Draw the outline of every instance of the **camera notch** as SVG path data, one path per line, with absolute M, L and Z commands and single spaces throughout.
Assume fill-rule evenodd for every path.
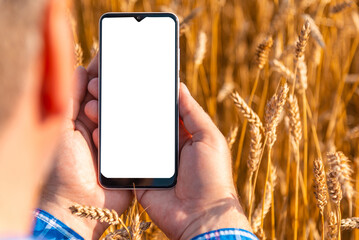
M 138 15 L 136 17 L 135 15 L 135 19 L 139 22 L 141 21 L 146 17 L 144 16 Z

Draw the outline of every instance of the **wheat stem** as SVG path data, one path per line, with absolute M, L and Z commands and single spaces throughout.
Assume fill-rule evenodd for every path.
M 299 154 L 299 149 L 297 148 L 295 153 L 296 165 L 295 191 L 295 212 L 294 235 L 294 240 L 298 239 L 297 238 L 298 226 L 298 220 L 299 202 L 299 177 L 300 171 Z
M 324 214 L 321 214 L 322 229 L 322 237 L 321 235 L 322 239 L 323 240 L 325 240 L 325 227 Z
M 234 169 L 239 169 L 241 159 L 242 149 L 243 151 L 244 140 L 246 132 L 246 128 L 248 123 L 248 121 L 246 118 L 243 122 L 241 130 L 241 132 L 238 145 L 237 153 L 235 162 Z M 257 72 L 253 87 L 252 88 L 248 102 L 248 107 L 251 108 L 251 106 L 258 84 L 260 73 L 260 69 L 258 69 Z M 237 184 L 238 178 L 238 171 L 235 171 L 234 178 L 234 179 Z M 251 195 L 248 197 L 250 197 L 249 202 L 251 202 Z
M 268 155 L 267 170 L 265 180 L 265 182 L 268 182 L 269 176 L 271 169 L 271 147 L 269 147 L 268 151 Z M 261 222 L 261 227 L 263 230 L 264 218 L 264 213 L 265 199 L 263 199 L 262 205 Z M 267 185 L 264 186 L 263 196 L 265 196 L 267 188 Z
M 272 239 L 276 239 L 275 234 L 275 217 L 274 200 L 274 187 L 273 178 L 271 175 L 270 179 L 271 191 L 271 231 Z
M 256 187 L 257 180 L 258 178 L 258 174 L 260 166 L 263 156 L 267 140 L 267 136 L 265 136 L 263 143 L 263 147 L 261 153 L 257 170 L 256 169 L 253 185 L 252 192 L 251 196 L 254 196 Z M 254 202 L 253 199 L 250 203 L 249 208 L 249 219 L 251 219 L 253 206 Z

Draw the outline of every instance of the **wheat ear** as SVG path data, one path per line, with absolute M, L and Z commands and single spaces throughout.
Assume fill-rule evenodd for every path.
M 276 94 L 271 98 L 267 104 L 265 114 L 265 132 L 267 139 L 267 145 L 271 148 L 276 140 L 277 135 L 276 133 L 276 129 L 280 121 L 280 118 L 283 111 L 284 105 L 285 104 L 289 89 L 287 83 L 283 83 L 280 87 L 278 93 L 279 94 Z
M 259 163 L 261 154 L 262 144 L 262 135 L 260 129 L 257 125 L 254 124 L 250 124 L 250 135 L 251 133 L 250 148 L 249 157 L 247 163 L 247 165 L 251 175 L 257 170 Z
M 272 37 L 267 37 L 262 43 L 258 45 L 256 53 L 256 62 L 259 69 L 263 69 L 263 68 L 266 63 L 268 59 L 269 52 L 273 45 L 273 41 Z
M 309 38 L 310 30 L 310 23 L 307 19 L 305 23 L 303 26 L 299 35 L 299 38 L 296 44 L 296 60 L 297 60 L 303 55 Z
M 285 105 L 286 112 L 289 118 L 289 127 L 290 131 L 293 141 L 297 147 L 300 145 L 300 142 L 302 138 L 302 129 L 300 117 L 298 102 L 296 97 L 290 94 Z
M 304 20 L 309 22 L 311 30 L 311 35 L 322 48 L 325 48 L 325 44 L 324 39 L 320 31 L 318 26 L 316 24 L 314 20 L 310 15 L 306 14 L 303 15 Z
M 105 236 L 104 240 L 133 240 L 139 235 L 141 236 L 142 233 L 148 229 L 151 225 L 151 223 L 149 222 L 140 222 L 139 225 L 137 224 L 136 230 L 133 230 L 131 226 L 126 229 L 127 228 L 122 228 L 109 233 Z M 134 234 L 134 232 L 137 232 L 137 234 Z M 136 239 L 140 239 L 142 238 L 138 238 Z
M 238 125 L 234 126 L 236 127 L 231 127 L 229 134 L 227 138 L 227 141 L 229 149 L 232 149 L 233 145 L 235 142 L 237 137 L 238 131 Z
M 83 60 L 84 60 L 83 56 L 83 52 L 82 48 L 80 44 L 76 43 L 74 48 L 75 54 L 75 63 L 76 63 L 75 67 L 82 66 L 83 64 Z
M 329 195 L 332 201 L 338 206 L 340 205 L 340 202 L 342 198 L 342 191 L 338 178 L 338 172 L 337 172 L 332 169 L 331 169 L 329 173 L 327 175 L 327 184 Z
M 306 66 L 304 55 L 303 55 L 298 59 L 297 64 L 297 68 L 296 79 L 298 83 L 297 86 L 297 88 L 301 94 L 303 92 L 307 89 L 308 86 L 307 73 L 307 64 Z
M 289 69 L 281 62 L 275 59 L 274 60 L 270 62 L 270 64 L 273 70 L 281 74 L 282 76 L 290 81 L 293 81 L 295 78 L 294 73 Z
M 120 219 L 118 214 L 115 210 L 111 210 L 104 208 L 99 208 L 91 206 L 86 206 L 78 204 L 74 204 L 69 208 L 74 215 L 81 217 L 90 218 L 95 220 L 99 220 L 101 222 L 106 222 L 111 225 L 117 225 L 121 223 L 121 219 Z
M 330 9 L 330 13 L 335 14 L 339 13 L 348 8 L 352 6 L 355 3 L 352 1 L 344 1 L 335 5 Z
M 328 239 L 332 240 L 336 240 L 338 235 L 338 230 L 337 217 L 335 213 L 334 212 L 330 212 L 329 218 L 328 231 L 327 235 Z
M 317 159 L 315 159 L 313 164 L 314 182 L 314 192 L 316 199 L 318 208 L 319 208 L 321 215 L 324 215 L 324 209 L 328 202 L 327 201 L 327 197 L 328 191 L 326 183 L 326 179 L 324 166 L 321 158 Z
M 207 36 L 204 31 L 200 31 L 199 36 L 198 42 L 195 54 L 194 61 L 195 65 L 200 65 L 202 63 L 206 53 Z
M 352 182 L 353 181 L 351 177 L 353 171 L 350 165 L 349 166 L 350 160 L 343 154 L 345 153 L 338 151 L 340 152 L 332 153 L 327 153 L 327 156 L 328 162 L 330 166 L 337 174 L 338 180 L 341 186 L 342 191 L 344 196 L 348 199 L 349 205 L 349 210 L 351 216 L 352 200 L 354 194 L 354 190 Z
M 255 124 L 259 129 L 264 130 L 263 125 L 260 119 L 256 113 L 252 110 L 240 96 L 237 92 L 231 94 L 231 96 L 237 109 L 242 113 L 249 123 Z
M 343 231 L 348 230 L 359 229 L 359 217 L 352 217 L 354 218 L 350 218 L 342 219 L 341 222 L 341 230 Z
M 329 195 L 333 203 L 334 202 L 336 204 L 337 212 L 338 218 L 337 216 L 338 222 L 338 239 L 340 240 L 341 236 L 340 227 L 340 222 L 341 216 L 340 203 L 342 199 L 342 191 L 338 178 L 338 172 L 333 170 L 334 169 L 330 169 L 330 171 L 327 176 L 327 183 Z

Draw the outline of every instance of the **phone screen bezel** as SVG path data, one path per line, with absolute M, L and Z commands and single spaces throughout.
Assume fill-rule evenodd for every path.
M 178 135 L 179 123 L 178 100 L 179 70 L 179 27 L 178 18 L 173 13 L 151 13 L 138 12 L 134 13 L 106 13 L 102 15 L 99 21 L 99 101 L 98 105 L 99 113 L 99 137 L 98 160 L 98 180 L 100 185 L 104 188 L 115 189 L 130 189 L 137 188 L 135 189 L 170 188 L 175 186 L 177 180 L 179 155 L 179 139 Z M 121 18 L 123 17 L 134 17 L 137 21 L 137 18 L 143 19 L 147 17 L 169 17 L 174 20 L 175 24 L 175 80 L 175 121 L 175 154 L 174 158 L 175 162 L 175 174 L 170 178 L 107 178 L 101 174 L 101 109 L 101 98 L 102 90 L 101 86 L 102 82 L 102 21 L 106 18 Z

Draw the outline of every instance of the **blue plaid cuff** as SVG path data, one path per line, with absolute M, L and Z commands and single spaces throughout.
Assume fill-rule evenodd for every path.
M 212 231 L 199 235 L 194 238 L 191 239 L 193 240 L 258 240 L 258 238 L 252 233 L 248 231 L 242 229 L 232 228 L 223 228 L 225 229 L 221 229 L 213 231 Z
M 33 234 L 34 239 L 59 240 L 84 240 L 81 236 L 74 231 L 59 220 L 47 212 L 38 208 L 35 212 L 35 224 Z M 230 228 L 221 229 L 201 234 L 191 240 L 259 240 L 253 233 L 242 229 Z
M 33 234 L 34 239 L 59 240 L 85 240 L 81 236 L 74 231 L 59 220 L 47 212 L 38 208 L 34 213 L 35 217 L 35 224 Z

